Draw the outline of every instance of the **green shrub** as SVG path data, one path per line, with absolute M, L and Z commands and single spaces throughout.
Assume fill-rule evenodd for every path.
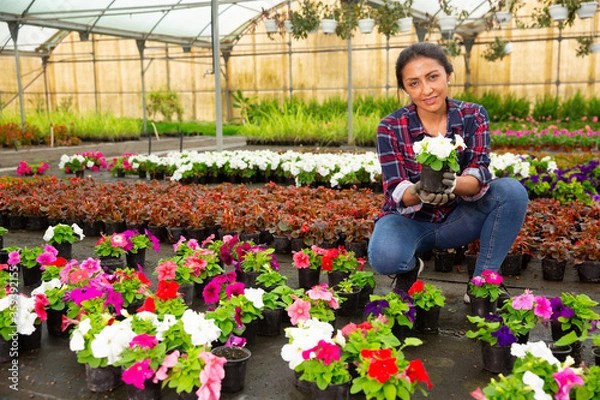
M 183 109 L 177 92 L 170 90 L 156 90 L 150 92 L 147 96 L 147 100 L 146 109 L 151 119 L 156 115 L 161 114 L 166 122 L 172 121 L 175 114 L 178 121 L 182 121 L 183 113 Z
M 479 101 L 479 105 L 480 104 L 485 107 L 487 111 L 491 121 L 499 121 L 503 113 L 502 97 L 497 93 L 489 91 L 485 91 Z
M 587 116 L 590 117 L 595 117 L 593 116 L 600 118 L 600 98 L 596 97 L 592 97 L 594 98 L 589 99 L 587 103 Z
M 515 94 L 511 92 L 506 95 L 503 100 L 502 105 L 502 113 L 500 116 L 500 121 L 508 120 L 510 116 L 517 118 L 525 118 L 530 115 L 531 102 L 524 98 L 517 98 Z
M 587 109 L 587 102 L 583 95 L 578 90 L 575 95 L 571 98 L 567 98 L 561 102 L 559 109 L 558 117 L 562 119 L 568 119 L 572 121 L 580 120 L 584 116 L 586 115 Z
M 557 118 L 558 114 L 559 105 L 559 101 L 558 97 L 552 96 L 547 94 L 542 97 L 537 96 L 533 109 L 532 113 L 533 117 L 537 120 L 545 120 L 548 118 L 553 119 Z

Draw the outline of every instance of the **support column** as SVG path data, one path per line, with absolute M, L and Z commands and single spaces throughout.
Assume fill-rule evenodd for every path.
M 25 117 L 23 96 L 22 87 L 20 65 L 19 53 L 18 48 L 18 40 L 19 22 L 8 22 L 9 28 L 14 45 L 17 81 L 19 102 L 20 109 L 21 125 L 21 130 L 23 134 L 25 130 Z
M 140 61 L 141 83 L 142 98 L 143 120 L 143 133 L 147 133 L 147 121 L 146 108 L 145 85 L 145 77 L 144 58 L 145 40 L 136 40 L 136 44 L 140 55 Z

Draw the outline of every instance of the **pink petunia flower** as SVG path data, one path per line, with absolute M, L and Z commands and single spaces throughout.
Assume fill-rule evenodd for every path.
M 154 374 L 153 370 L 149 368 L 150 360 L 151 359 L 147 359 L 140 362 L 135 363 L 129 368 L 122 372 L 122 380 L 126 383 L 134 386 L 139 389 L 144 389 L 146 380 L 151 378 Z
M 37 293 L 39 294 L 35 294 L 35 298 L 34 307 L 36 313 L 42 322 L 47 320 L 47 316 L 46 307 L 50 304 L 45 294 Z
M 289 306 L 287 311 L 291 321 L 292 325 L 296 325 L 300 322 L 306 321 L 310 319 L 310 312 L 311 306 L 310 302 L 300 299 L 296 299 L 293 304 Z
M 309 290 L 306 292 L 309 298 L 315 300 L 323 300 L 326 302 L 328 302 L 334 297 L 332 292 L 327 290 L 326 285 L 327 284 L 321 284 L 313 287 Z
M 77 269 L 79 270 L 74 270 L 68 274 L 69 283 L 75 285 L 85 281 L 89 279 L 90 277 L 86 270 L 85 270 Z
M 218 303 L 220 299 L 221 284 L 213 280 L 207 284 L 203 290 L 203 297 L 206 304 L 211 304 Z
M 193 270 L 191 274 L 196 277 L 200 275 L 202 271 L 206 270 L 206 267 L 208 263 L 207 260 L 197 257 L 195 257 L 191 256 L 193 257 L 188 257 L 187 260 L 186 266 Z
M 299 269 L 302 269 L 309 268 L 310 264 L 310 257 L 305 253 L 301 251 L 297 251 L 299 252 L 294 252 L 293 257 L 293 262 L 295 267 Z
M 484 277 L 486 283 L 490 284 L 494 284 L 498 285 L 502 283 L 503 281 L 503 277 L 496 272 L 494 272 L 490 270 L 486 270 L 482 272 L 482 277 Z
M 471 283 L 472 283 L 476 286 L 481 287 L 485 283 L 485 279 L 483 277 L 479 276 L 476 276 L 471 279 Z
M 153 383 L 158 383 L 158 381 L 166 380 L 167 376 L 167 372 L 169 368 L 173 368 L 177 363 L 180 356 L 179 350 L 176 350 L 171 353 L 165 357 L 162 364 L 157 371 L 153 379 Z
M 205 363 L 205 365 L 199 376 L 201 384 L 196 393 L 199 399 L 210 400 L 219 400 L 221 393 L 221 382 L 225 375 L 224 366 L 227 360 L 225 358 L 216 356 L 209 352 L 202 352 L 199 356 Z
M 512 305 L 515 310 L 531 310 L 534 305 L 535 298 L 529 289 L 525 289 L 523 294 L 515 297 L 512 301 Z
M 172 260 L 168 260 L 161 263 L 156 269 L 158 276 L 158 280 L 174 280 L 176 275 L 177 264 Z

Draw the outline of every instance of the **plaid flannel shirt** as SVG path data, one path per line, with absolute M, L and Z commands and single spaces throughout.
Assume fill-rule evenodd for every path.
M 482 197 L 487 191 L 492 176 L 488 168 L 490 161 L 490 147 L 489 117 L 484 107 L 477 104 L 447 98 L 448 114 L 448 130 L 446 137 L 462 136 L 466 149 L 458 149 L 458 158 L 460 169 L 456 175 L 474 175 L 482 184 L 481 190 L 474 196 L 458 196 L 453 200 L 443 205 L 419 204 L 412 206 L 405 206 L 401 200 L 404 191 L 420 180 L 420 165 L 415 159 L 413 144 L 423 139 L 427 133 L 421 123 L 414 102 L 398 110 L 381 120 L 377 132 L 377 146 L 378 158 L 382 168 L 384 203 L 382 210 L 377 219 L 388 213 L 398 213 L 412 219 L 434 222 L 442 222 L 461 201 L 474 201 Z M 392 195 L 399 184 L 395 199 Z

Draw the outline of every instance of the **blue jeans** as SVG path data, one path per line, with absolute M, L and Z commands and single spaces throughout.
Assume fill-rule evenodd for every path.
M 462 201 L 444 222 L 436 223 L 426 222 L 410 219 L 398 214 L 387 214 L 376 222 L 369 244 L 368 255 L 370 265 L 380 274 L 390 275 L 406 273 L 414 268 L 416 263 L 415 254 L 436 249 L 445 249 L 462 247 L 480 238 L 480 251 L 474 275 L 479 276 L 485 270 L 498 271 L 503 261 L 520 231 L 527 211 L 528 201 L 527 191 L 520 182 L 511 178 L 502 178 L 491 181 L 486 195 L 474 202 Z

